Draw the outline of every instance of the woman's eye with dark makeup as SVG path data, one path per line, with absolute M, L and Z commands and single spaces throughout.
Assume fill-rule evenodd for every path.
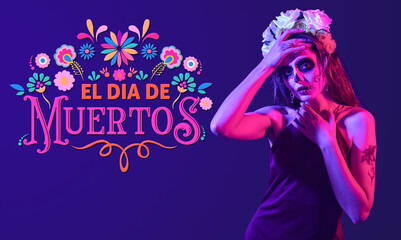
M 307 71 L 311 70 L 314 66 L 314 64 L 308 61 L 303 63 L 302 63 L 300 67 L 300 70 L 303 71 Z
M 286 68 L 282 68 L 281 73 L 284 78 L 287 78 L 292 75 L 293 71 L 292 68 L 288 67 L 284 67 Z

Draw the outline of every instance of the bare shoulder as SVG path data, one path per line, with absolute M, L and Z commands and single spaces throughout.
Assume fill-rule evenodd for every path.
M 374 117 L 372 113 L 371 113 L 367 110 L 361 107 L 354 107 L 348 106 L 341 115 L 343 115 L 340 120 L 343 120 L 345 125 L 348 127 L 357 127 L 361 124 L 365 124 L 374 123 Z
M 267 106 L 254 111 L 260 114 L 265 114 L 269 116 L 271 120 L 275 122 L 280 121 L 286 121 L 295 111 L 296 110 L 286 106 L 270 105 L 272 106 Z
M 269 118 L 271 123 L 270 127 L 266 130 L 265 136 L 269 139 L 271 146 L 274 141 L 281 131 L 292 121 L 295 116 L 295 109 L 285 106 L 271 105 L 273 106 L 268 106 L 257 110 L 258 113 L 268 115 Z
M 348 137 L 355 140 L 355 136 L 362 136 L 361 133 L 369 129 L 374 131 L 375 125 L 375 120 L 373 114 L 367 110 L 361 107 L 353 107 L 350 106 L 341 113 L 337 122 L 339 126 L 343 126 L 346 130 Z

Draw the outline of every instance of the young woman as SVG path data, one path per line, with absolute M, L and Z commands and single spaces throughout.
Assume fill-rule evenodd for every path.
M 353 90 L 348 77 L 335 52 L 336 45 L 329 30 L 331 20 L 323 11 L 317 10 L 303 11 L 296 9 L 285 12 L 271 23 L 264 33 L 263 59 L 258 65 L 231 93 L 219 108 L 211 123 L 211 129 L 216 135 L 228 138 L 244 140 L 258 139 L 266 136 L 270 143 L 270 167 L 268 187 L 264 199 L 250 222 L 245 234 L 245 239 L 293 240 L 308 239 L 344 239 L 341 224 L 342 215 L 344 211 L 355 224 L 363 222 L 369 215 L 374 199 L 375 177 L 376 142 L 374 118 L 371 113 L 362 108 Z M 251 101 L 266 79 L 274 82 L 274 98 L 281 105 L 264 107 L 254 112 L 246 112 Z

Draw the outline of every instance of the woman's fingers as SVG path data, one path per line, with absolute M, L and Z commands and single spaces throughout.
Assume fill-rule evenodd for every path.
M 310 47 L 312 45 L 307 40 L 301 39 L 290 39 L 292 40 L 287 40 L 282 42 L 281 45 L 283 50 L 287 49 L 291 47 L 295 47 L 302 46 Z
M 302 102 L 301 105 L 301 106 L 305 111 L 307 113 L 314 119 L 321 119 L 321 116 L 312 109 L 309 105 Z
M 308 113 L 303 109 L 305 108 L 301 108 L 300 107 L 299 114 L 307 120 L 309 120 L 309 121 L 314 119 L 314 117 L 313 117 Z
M 297 111 L 296 121 L 297 119 L 299 122 L 300 123 L 305 127 L 308 125 L 309 125 L 309 120 L 308 120 L 301 115 L 300 112 Z
M 288 36 L 292 35 L 291 34 L 304 32 L 304 30 L 302 29 L 289 29 L 285 31 L 284 31 L 280 37 L 278 38 L 281 40 L 285 40 Z
M 307 46 L 301 45 L 303 46 L 291 47 L 290 47 L 282 51 L 283 55 L 284 56 L 285 56 L 293 52 L 301 51 L 307 48 L 305 47 Z

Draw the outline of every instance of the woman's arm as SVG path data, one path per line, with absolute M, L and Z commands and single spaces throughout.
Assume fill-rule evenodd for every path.
M 376 149 L 375 122 L 372 114 L 365 110 L 363 110 L 354 114 L 347 119 L 347 130 L 352 138 L 353 142 L 350 152 L 350 165 L 351 170 L 349 169 L 338 145 L 336 140 L 320 146 L 322 151 L 326 166 L 334 192 L 339 203 L 344 210 L 355 224 L 361 223 L 367 219 L 373 204 L 374 199 L 375 177 Z
M 337 200 L 343 209 L 351 219 L 354 224 L 363 222 L 368 216 L 372 207 L 374 198 L 375 176 L 376 144 L 375 125 L 373 116 L 366 109 L 358 108 L 346 118 L 345 123 L 348 134 L 352 140 L 352 146 L 350 150 L 350 170 L 348 167 L 336 139 L 336 125 L 334 117 L 332 113 L 329 114 L 329 122 L 325 120 L 310 107 L 306 104 L 302 104 L 300 114 L 297 119 L 304 127 L 294 122 L 297 128 L 320 147 L 333 190 Z
M 264 82 L 275 70 L 285 56 L 293 52 L 301 50 L 310 45 L 303 39 L 297 39 L 285 40 L 288 36 L 294 33 L 298 33 L 304 31 L 301 29 L 290 29 L 282 34 L 275 43 L 270 51 L 266 56 L 250 74 L 232 91 L 219 108 L 211 122 L 210 126 L 213 133 L 222 137 L 244 140 L 258 139 L 264 136 L 266 129 L 270 127 L 271 121 L 268 113 L 272 108 L 263 108 L 255 112 L 245 113 L 250 103 Z

